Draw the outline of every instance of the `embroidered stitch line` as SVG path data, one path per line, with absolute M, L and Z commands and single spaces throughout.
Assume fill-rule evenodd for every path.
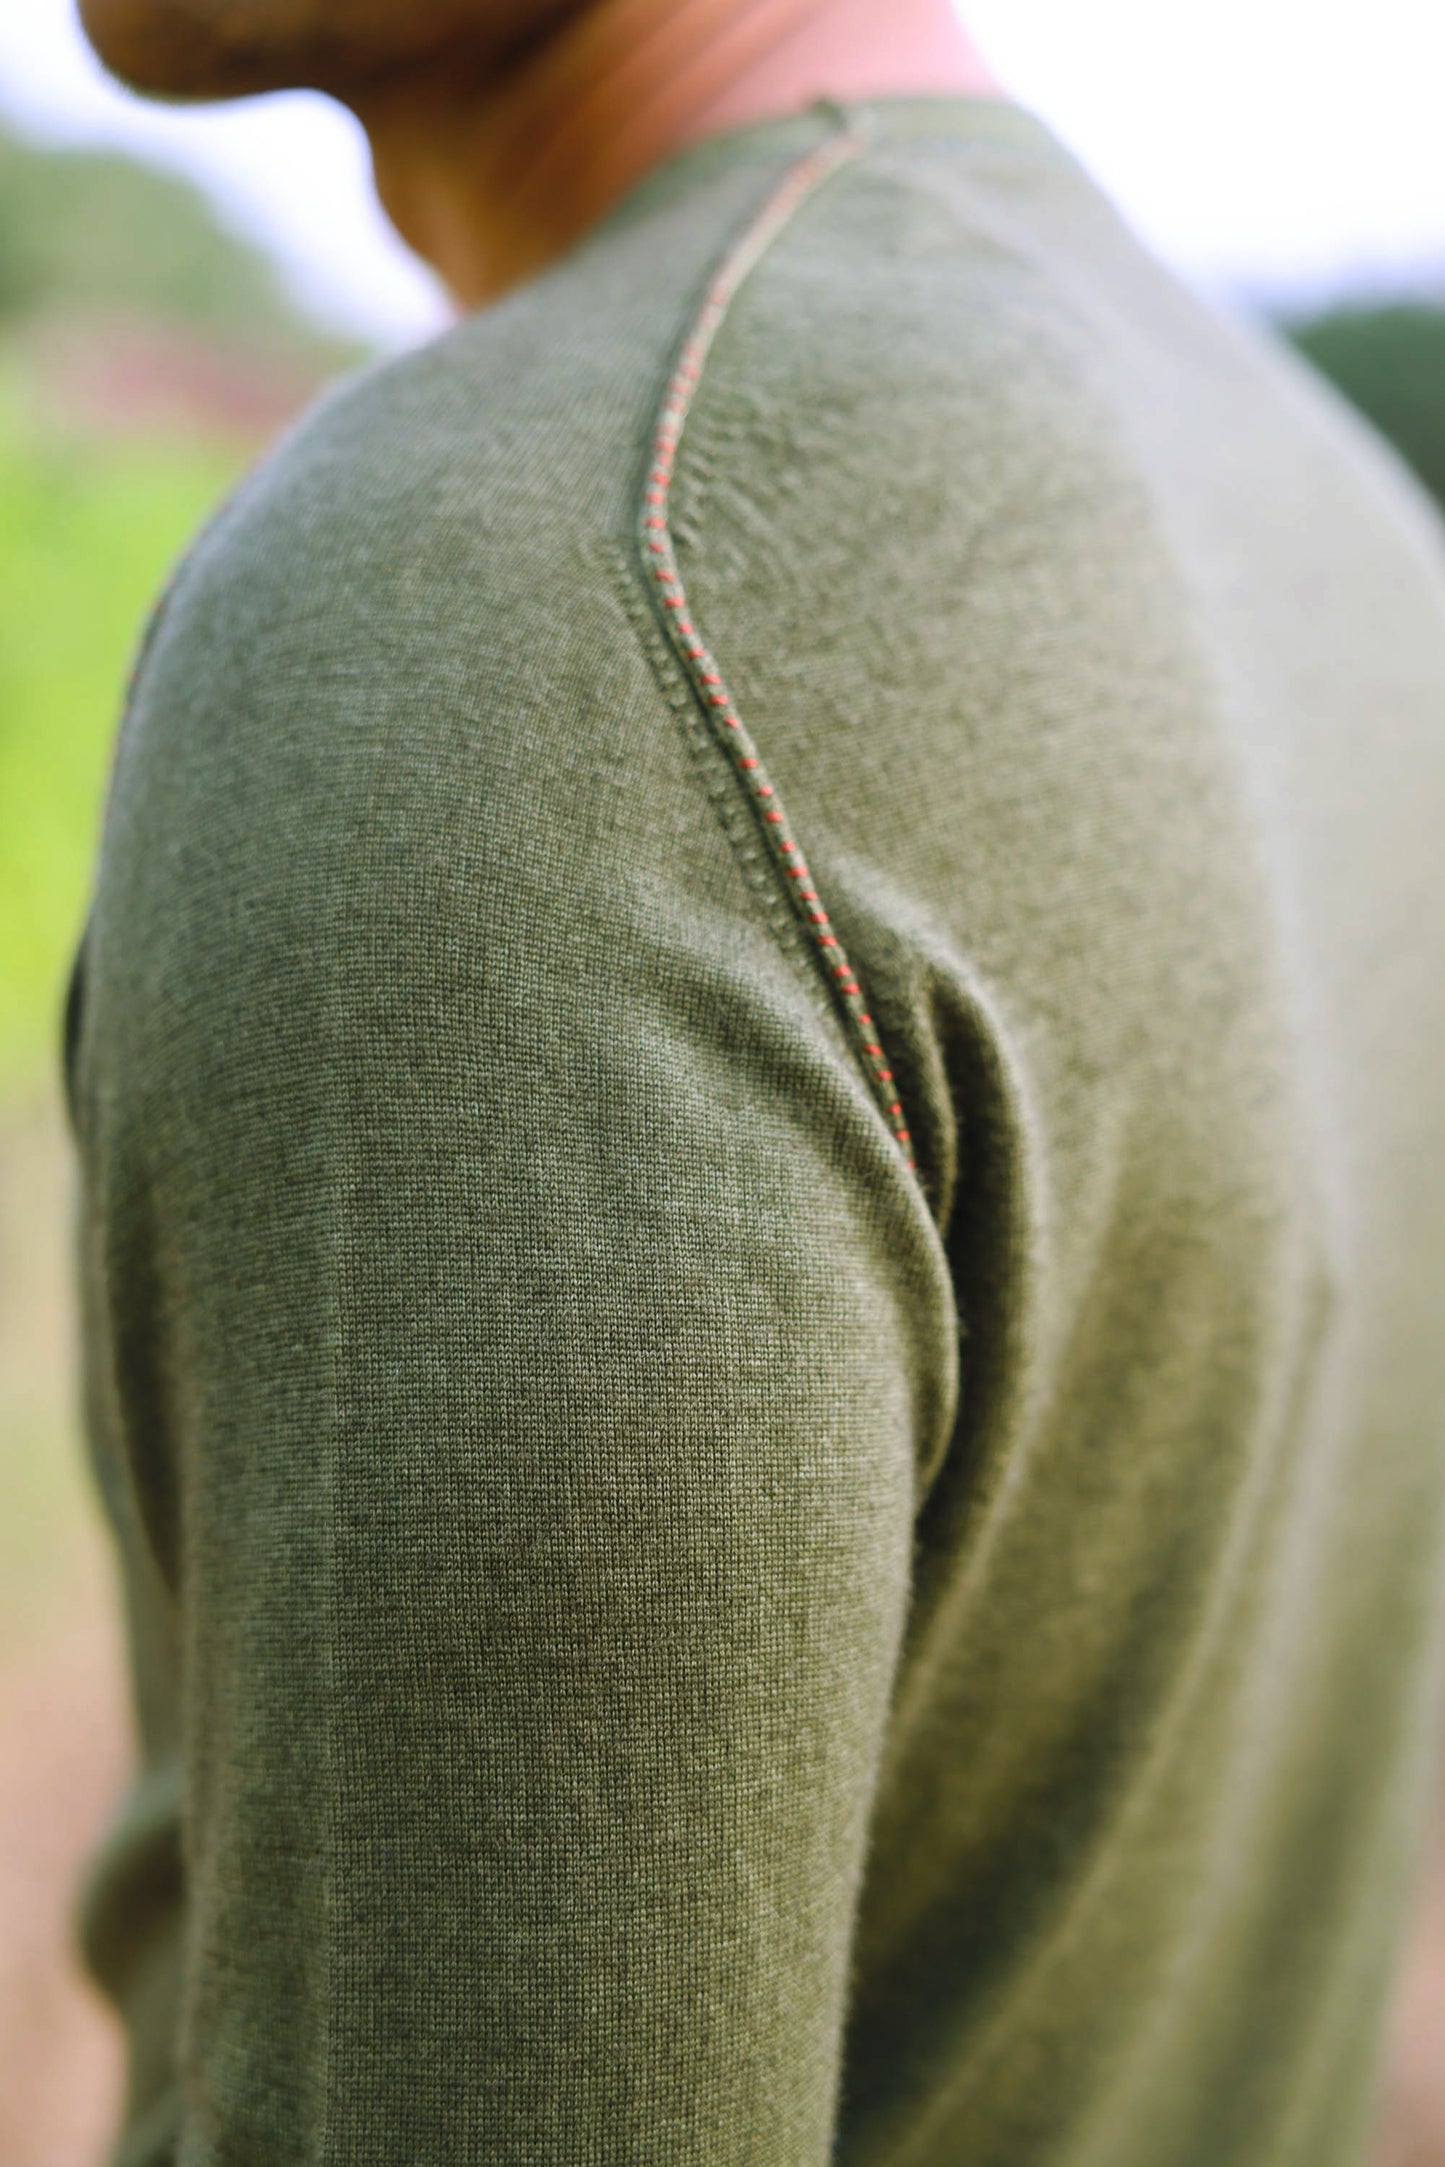
M 671 642 L 715 731 L 752 799 L 772 855 L 788 884 L 788 893 L 829 978 L 879 1104 L 909 1169 L 918 1171 L 892 1069 L 862 989 L 823 906 L 803 852 L 711 650 L 693 620 L 678 566 L 669 513 L 672 480 L 680 440 L 710 347 L 740 285 L 799 205 L 832 173 L 866 147 L 867 134 L 848 116 L 840 129 L 798 160 L 723 256 L 707 286 L 700 309 L 686 333 L 655 424 L 638 517 L 638 537 L 649 582 Z

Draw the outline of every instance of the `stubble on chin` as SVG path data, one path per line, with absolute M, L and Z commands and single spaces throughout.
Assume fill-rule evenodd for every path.
M 288 7 L 273 0 L 76 0 L 80 25 L 105 69 L 144 95 L 185 100 L 231 97 L 282 87 L 295 60 L 298 35 L 304 35 L 304 0 Z
M 544 42 L 559 21 L 585 11 L 589 0 L 77 0 L 79 22 L 106 70 L 140 94 L 179 101 L 221 100 L 294 88 L 322 90 L 343 100 L 447 63 L 484 75 L 507 67 L 534 42 Z
M 298 87 L 343 93 L 351 83 L 407 64 L 426 28 L 430 11 L 423 0 L 358 0 L 76 0 L 82 28 L 105 68 L 136 91 L 155 97 L 184 100 L 229 99 Z

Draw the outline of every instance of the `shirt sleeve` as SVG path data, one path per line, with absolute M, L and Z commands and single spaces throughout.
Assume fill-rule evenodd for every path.
M 173 1995 L 162 1995 L 169 2103 L 144 2102 L 178 2162 L 657 2163 L 823 2167 L 836 2121 L 853 1931 L 909 1591 L 918 1467 L 949 1425 L 953 1323 L 937 1239 L 806 947 L 785 936 L 722 769 L 709 770 L 639 655 L 564 681 L 535 658 L 417 687 L 287 656 L 283 626 L 259 676 L 237 634 L 221 718 L 213 624 L 201 667 L 184 611 L 128 726 L 109 805 L 76 1061 L 97 1450 L 132 1583 L 148 1588 L 143 1692 L 168 1703 L 138 1795 L 173 1802 Z M 96 1943 L 143 1937 L 144 1893 L 110 1893 L 98 1875 Z

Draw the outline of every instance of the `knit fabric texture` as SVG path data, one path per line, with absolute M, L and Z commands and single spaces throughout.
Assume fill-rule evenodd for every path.
M 304 417 L 194 542 L 150 628 L 120 732 L 64 1022 L 88 1441 L 122 1569 L 139 1741 L 135 1779 L 76 1894 L 76 1933 L 131 2042 L 118 2167 L 1346 2167 L 1362 2158 L 1440 1741 L 1445 1371 L 1445 538 L 1402 466 L 1302 362 L 1171 275 L 1042 120 L 1012 102 L 931 96 L 812 108 L 695 143 L 652 170 L 553 267 L 426 347 L 348 378 Z

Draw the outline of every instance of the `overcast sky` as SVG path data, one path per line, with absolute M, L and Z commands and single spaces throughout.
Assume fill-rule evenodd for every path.
M 1435 0 L 1380 0 L 1348 11 L 1340 0 L 1213 0 L 1209 9 L 1175 7 L 1167 0 L 970 0 L 964 17 L 1014 97 L 1040 114 L 1083 160 L 1158 252 L 1206 290 L 1281 293 L 1403 282 L 1445 296 L 1445 9 Z M 301 95 L 184 111 L 145 106 L 109 82 L 87 52 L 67 0 L 11 0 L 0 13 L 0 112 L 45 140 L 116 143 L 187 171 L 203 182 L 230 223 L 267 241 L 313 308 L 342 324 L 397 342 L 426 333 L 446 316 L 434 285 L 387 230 L 372 199 L 364 145 L 352 121 L 323 100 Z

